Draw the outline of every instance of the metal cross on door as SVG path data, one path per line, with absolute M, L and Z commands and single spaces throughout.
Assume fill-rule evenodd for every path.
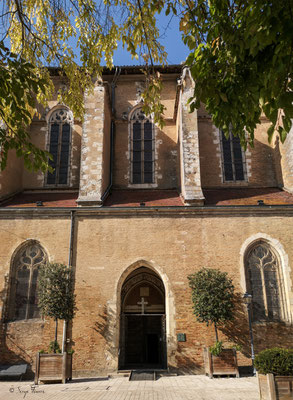
M 140 302 L 136 303 L 139 305 L 141 305 L 141 314 L 144 314 L 145 312 L 145 305 L 149 304 L 148 303 L 148 302 L 144 300 L 144 297 L 142 297 Z

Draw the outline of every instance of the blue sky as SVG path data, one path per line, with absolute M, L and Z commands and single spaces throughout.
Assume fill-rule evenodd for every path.
M 182 40 L 181 33 L 179 30 L 179 18 L 175 16 L 171 17 L 171 12 L 169 16 L 165 16 L 163 11 L 158 17 L 158 27 L 159 27 L 161 36 L 160 39 L 161 44 L 163 44 L 168 55 L 167 61 L 169 65 L 183 63 L 189 53 L 188 47 L 184 45 Z M 127 51 L 123 49 L 121 44 L 118 48 L 114 55 L 114 65 L 118 66 L 129 65 L 142 65 L 145 63 L 143 59 L 136 60 L 131 58 L 131 55 Z M 76 59 L 77 62 L 80 63 L 79 56 L 79 50 L 75 47 L 76 43 L 75 44 L 76 39 L 72 38 L 69 41 L 75 51 Z M 6 39 L 6 43 L 9 48 L 9 41 L 10 40 Z M 52 62 L 52 66 L 56 66 L 56 62 Z M 101 65 L 105 64 L 103 61 Z
M 165 47 L 168 54 L 168 64 L 179 64 L 184 61 L 189 53 L 188 47 L 183 44 L 179 30 L 179 17 L 173 17 L 170 21 L 170 15 L 167 17 L 163 14 L 159 16 L 158 24 L 162 37 L 161 42 Z M 122 49 L 122 44 L 115 53 L 114 56 L 114 65 L 139 65 L 144 64 L 144 60 L 139 60 L 131 59 L 130 55 L 127 51 Z
M 171 12 L 168 16 L 164 15 L 164 10 L 158 17 L 158 28 L 159 26 L 161 36 L 160 39 L 161 44 L 163 44 L 168 55 L 167 61 L 169 65 L 175 64 L 179 64 L 183 62 L 189 54 L 188 47 L 184 45 L 182 40 L 181 33 L 179 30 L 179 17 L 175 16 L 171 17 Z M 143 59 L 136 60 L 131 58 L 131 55 L 127 51 L 123 49 L 121 44 L 118 48 L 114 55 L 114 65 L 120 65 L 118 66 L 129 65 L 142 65 L 145 63 Z M 77 62 L 80 63 L 79 56 L 79 52 L 76 46 L 76 39 L 72 38 L 68 41 L 75 51 L 76 59 Z M 7 38 L 5 42 L 9 48 L 9 41 Z M 56 62 L 52 62 L 52 66 L 56 66 Z M 101 65 L 105 64 L 103 61 Z

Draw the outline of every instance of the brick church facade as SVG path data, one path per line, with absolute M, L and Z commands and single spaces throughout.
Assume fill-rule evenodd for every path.
M 293 294 L 293 135 L 292 131 L 283 146 L 276 138 L 269 145 L 267 138 L 268 121 L 263 117 L 255 133 L 255 147 L 244 152 L 232 134 L 227 140 L 216 127 L 203 107 L 190 114 L 186 103 L 194 89 L 188 70 L 179 66 L 159 68 L 163 81 L 162 102 L 166 108 L 164 115 L 165 125 L 161 130 L 142 110 L 141 93 L 144 86 L 144 76 L 138 67 L 124 67 L 111 71 L 105 70 L 101 79 L 97 80 L 93 93 L 85 96 L 85 118 L 83 123 L 76 121 L 68 108 L 53 98 L 46 110 L 40 109 L 41 117 L 31 124 L 31 141 L 53 154 L 54 173 L 33 173 L 24 169 L 22 160 L 10 153 L 8 167 L 0 174 L 0 233 L 0 312 L 0 364 L 27 361 L 33 370 L 37 351 L 47 348 L 54 335 L 53 321 L 40 318 L 37 302 L 36 291 L 39 266 L 47 260 L 71 265 L 74 270 L 77 312 L 67 331 L 67 346 L 74 349 L 73 368 L 74 376 L 95 376 L 116 371 L 150 367 L 189 373 L 201 373 L 203 369 L 203 347 L 214 343 L 214 329 L 198 322 L 193 315 L 187 276 L 203 267 L 219 269 L 228 273 L 236 287 L 237 299 L 235 320 L 219 330 L 220 339 L 227 344 L 239 344 L 238 361 L 240 366 L 250 365 L 250 354 L 247 312 L 241 300 L 243 293 L 250 292 L 253 297 L 253 329 L 256 351 L 273 346 L 292 346 Z M 55 75 L 56 93 L 66 82 Z M 58 324 L 58 340 L 62 343 L 62 324 Z

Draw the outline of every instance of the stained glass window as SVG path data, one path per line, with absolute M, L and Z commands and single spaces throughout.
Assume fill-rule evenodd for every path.
M 49 165 L 54 169 L 53 172 L 47 174 L 47 185 L 68 185 L 68 180 L 70 156 L 71 128 L 73 117 L 71 112 L 65 109 L 57 109 L 51 116 L 49 126 L 49 151 L 53 157 L 53 159 L 49 161 Z
M 252 294 L 252 302 L 253 320 L 258 321 L 265 320 L 269 321 L 286 319 L 286 312 L 283 283 L 283 279 L 279 264 L 278 258 L 267 243 L 259 242 L 248 253 L 246 260 L 246 274 L 248 291 Z
M 131 181 L 133 184 L 154 183 L 154 126 L 151 117 L 146 117 L 141 108 L 135 110 L 130 119 L 131 127 Z
M 22 320 L 35 318 L 39 318 L 40 314 L 39 314 L 37 294 L 37 287 L 38 273 L 40 266 L 46 262 L 47 258 L 45 253 L 41 246 L 37 243 L 33 242 L 21 248 L 15 258 L 13 265 L 11 281 L 9 317 L 10 320 Z
M 220 132 L 221 137 L 222 149 L 222 163 L 223 169 L 224 181 L 245 181 L 245 168 L 244 155 L 241 147 L 240 140 L 238 137 L 233 136 L 232 131 L 230 133 L 228 138 L 226 138 L 223 131 Z

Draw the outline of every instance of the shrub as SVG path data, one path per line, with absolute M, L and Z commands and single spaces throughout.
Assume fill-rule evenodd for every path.
M 51 341 L 50 343 L 48 352 L 51 353 L 61 353 L 61 350 L 58 342 L 56 341 Z
M 255 367 L 259 373 L 264 374 L 271 373 L 275 375 L 281 375 L 286 376 L 293 375 L 293 349 L 284 349 L 275 347 L 277 348 L 268 349 L 260 352 L 255 358 Z
M 217 341 L 214 345 L 209 347 L 209 349 L 210 353 L 214 356 L 219 356 L 223 350 L 223 342 L 221 341 Z

